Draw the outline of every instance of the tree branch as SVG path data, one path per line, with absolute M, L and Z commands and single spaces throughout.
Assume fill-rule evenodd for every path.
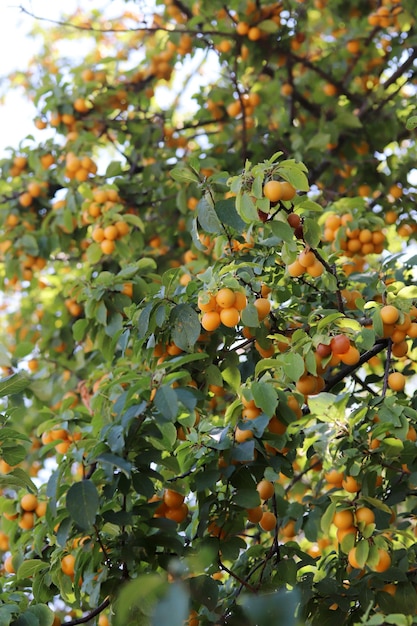
M 38 21 L 43 21 L 54 25 L 81 31 L 86 31 L 96 33 L 112 33 L 147 32 L 151 33 L 158 32 L 167 32 L 171 34 L 177 32 L 184 34 L 184 33 L 201 37 L 201 35 L 207 35 L 223 37 L 230 37 L 234 34 L 228 31 L 210 30 L 205 31 L 185 28 L 174 29 L 162 26 L 148 26 L 144 25 L 136 28 L 99 28 L 89 25 L 75 24 L 69 21 L 57 20 L 42 16 L 38 16 L 31 12 L 21 5 L 16 5 L 12 8 L 18 8 L 21 12 Z
M 372 348 L 361 355 L 359 361 L 354 365 L 349 365 L 340 369 L 336 374 L 328 379 L 323 389 L 324 392 L 330 391 L 334 386 L 352 373 L 356 371 L 359 367 L 368 361 L 374 356 L 378 354 L 387 347 L 388 343 L 388 339 L 383 338 L 377 341 Z
M 95 617 L 105 610 L 110 604 L 110 600 L 109 595 L 98 607 L 82 617 L 71 620 L 65 622 L 65 626 L 75 626 L 79 624 L 83 624 L 88 622 Z

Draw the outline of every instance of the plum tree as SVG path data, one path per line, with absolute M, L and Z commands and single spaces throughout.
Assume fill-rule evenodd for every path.
M 416 144 L 415 140 L 417 56 L 415 9 L 413 0 L 188 1 L 161 0 L 153 4 L 128 1 L 118 15 L 114 4 L 63 16 L 59 23 L 31 16 L 41 48 L 27 70 L 10 75 L 2 88 L 23 89 L 34 105 L 34 136 L 19 137 L 0 162 L 1 376 L 0 484 L 1 623 L 7 626 L 68 624 L 254 626 L 275 620 L 286 625 L 417 623 L 416 516 L 417 444 Z

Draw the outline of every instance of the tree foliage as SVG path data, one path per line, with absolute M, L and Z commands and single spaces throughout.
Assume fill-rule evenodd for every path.
M 415 111 L 417 42 L 413 0 L 198 1 L 172 0 L 151 5 L 127 1 L 119 16 L 100 9 L 63 16 L 57 23 L 31 16 L 42 48 L 27 70 L 10 76 L 7 88 L 24 89 L 36 108 L 34 136 L 16 141 L 0 164 L 0 266 L 2 283 L 0 476 L 1 624 L 6 626 L 74 624 L 174 626 L 294 624 L 417 624 L 416 522 L 417 436 L 416 354 L 417 346 Z

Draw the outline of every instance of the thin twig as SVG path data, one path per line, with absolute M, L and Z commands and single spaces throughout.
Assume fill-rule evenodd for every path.
M 222 563 L 221 559 L 219 557 L 218 562 L 219 568 L 227 573 L 240 583 L 241 585 L 250 591 L 255 594 L 257 593 L 257 590 L 251 585 L 246 581 L 239 576 Z
M 177 32 L 184 34 L 184 33 L 201 37 L 202 35 L 206 35 L 224 37 L 231 37 L 233 34 L 229 32 L 225 32 L 217 30 L 209 30 L 205 31 L 185 28 L 176 29 L 160 26 L 148 26 L 144 25 L 136 28 L 100 28 L 89 25 L 75 24 L 71 22 L 62 20 L 56 20 L 43 16 L 39 16 L 29 11 L 21 5 L 15 5 L 10 8 L 17 8 L 23 13 L 38 21 L 42 21 L 59 26 L 69 28 L 76 30 L 97 33 L 113 33 L 146 32 L 151 33 L 162 32 L 166 32 L 170 34 Z
M 390 371 L 391 365 L 392 343 L 392 339 L 388 337 L 387 344 L 387 351 L 385 367 L 384 373 L 382 393 L 382 397 L 385 397 L 388 387 L 388 379 Z

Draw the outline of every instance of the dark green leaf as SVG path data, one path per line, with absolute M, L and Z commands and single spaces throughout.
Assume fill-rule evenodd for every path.
M 175 391 L 171 387 L 167 385 L 163 385 L 157 389 L 155 396 L 154 401 L 155 406 L 163 418 L 168 421 L 173 421 L 176 419 L 179 410 L 177 397 Z
M 243 595 L 238 602 L 242 606 L 249 617 L 251 626 L 271 626 L 271 624 L 281 624 L 284 626 L 296 626 L 298 619 L 296 616 L 296 610 L 299 600 L 299 596 L 297 591 L 281 591 L 274 593 L 257 596 L 251 595 Z
M 4 445 L 2 447 L 2 456 L 8 465 L 14 466 L 22 462 L 26 458 L 27 454 L 27 450 L 21 445 L 9 445 L 8 446 Z
M 224 224 L 231 227 L 240 234 L 245 230 L 246 226 L 245 222 L 242 220 L 236 210 L 236 202 L 234 198 L 227 198 L 229 199 L 217 201 L 215 205 L 215 210 L 220 221 Z
M 243 508 L 252 508 L 260 505 L 260 499 L 259 494 L 256 490 L 244 489 L 239 489 L 234 495 L 232 499 L 233 503 Z
M 190 594 L 194 601 L 205 606 L 210 610 L 214 610 L 217 604 L 218 594 L 218 584 L 209 576 L 201 575 L 189 579 L 190 587 Z
M 134 580 L 127 582 L 122 586 L 117 595 L 113 606 L 114 612 L 112 619 L 113 626 L 150 626 L 150 617 L 157 601 L 168 587 L 167 583 L 160 575 L 151 573 L 152 574 L 143 575 Z
M 108 453 L 104 453 L 97 456 L 96 460 L 99 462 L 110 464 L 122 470 L 126 475 L 126 476 L 130 477 L 132 466 L 130 462 L 116 455 Z
M 99 506 L 99 495 L 96 487 L 91 480 L 83 480 L 74 484 L 68 489 L 66 500 L 66 507 L 73 521 L 83 530 L 91 530 L 94 525 Z
M 183 583 L 175 582 L 168 586 L 167 594 L 157 603 L 152 616 L 152 626 L 160 626 L 163 624 L 169 624 L 169 626 L 183 626 L 189 614 L 189 596 Z
M 201 332 L 201 327 L 198 315 L 194 309 L 189 304 L 179 304 L 171 311 L 170 322 L 172 330 L 171 333 L 171 337 L 173 341 L 178 347 L 186 352 L 192 352 L 194 349 L 198 338 Z

